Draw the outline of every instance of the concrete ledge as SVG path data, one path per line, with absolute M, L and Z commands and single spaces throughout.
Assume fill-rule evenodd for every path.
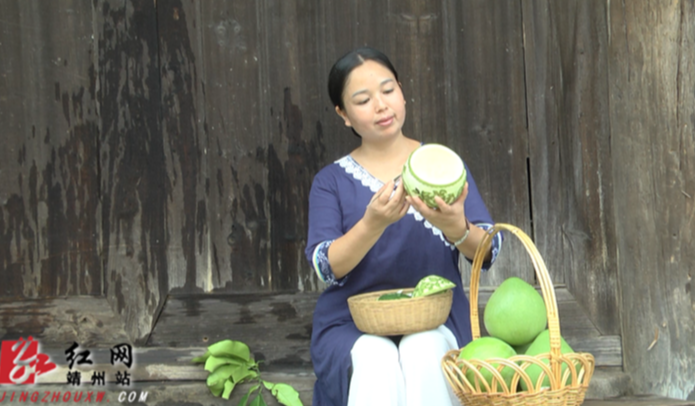
M 593 376 L 586 394 L 586 399 L 605 399 L 622 397 L 630 393 L 630 379 L 628 375 L 619 370 L 610 370 L 596 369 Z

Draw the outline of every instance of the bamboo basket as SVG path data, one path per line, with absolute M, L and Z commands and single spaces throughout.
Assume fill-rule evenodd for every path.
M 413 288 L 406 289 L 396 289 L 365 293 L 348 297 L 348 306 L 357 328 L 365 333 L 383 336 L 390 336 L 410 334 L 433 329 L 444 323 L 447 319 L 452 305 L 453 293 L 451 289 L 437 294 L 406 299 L 378 301 L 378 297 L 384 294 L 400 291 L 407 293 L 413 292 Z
M 485 253 L 489 250 L 493 237 L 504 229 L 519 238 L 530 255 L 537 276 L 540 282 L 543 297 L 547 310 L 550 347 L 550 352 L 534 356 L 518 355 L 506 359 L 468 360 L 458 359 L 459 350 L 448 351 L 441 361 L 443 371 L 454 392 L 461 403 L 466 406 L 501 406 L 538 405 L 565 406 L 582 405 L 595 365 L 594 357 L 588 353 L 561 354 L 561 338 L 557 303 L 553 286 L 542 258 L 530 238 L 522 231 L 516 227 L 508 224 L 498 224 L 490 229 L 479 245 L 474 257 L 471 274 L 470 301 L 470 316 L 473 341 L 481 336 L 478 311 L 478 293 L 480 273 Z M 526 372 L 530 365 L 537 365 L 543 371 L 534 383 Z M 513 369 L 510 385 L 506 384 L 500 372 L 506 367 Z M 487 371 L 492 377 L 490 384 L 483 378 L 481 371 Z M 550 387 L 541 387 L 545 376 L 549 378 Z M 520 382 L 525 382 L 526 390 L 522 390 Z

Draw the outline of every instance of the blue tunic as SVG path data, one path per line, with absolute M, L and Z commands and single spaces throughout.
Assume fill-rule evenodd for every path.
M 319 297 L 314 314 L 311 344 L 311 357 L 317 378 L 314 390 L 313 405 L 347 405 L 351 348 L 362 333 L 355 326 L 348 308 L 347 299 L 356 294 L 387 289 L 414 287 L 421 278 L 434 273 L 462 285 L 458 265 L 459 251 L 447 242 L 440 230 L 433 226 L 411 207 L 403 218 L 387 227 L 383 234 L 363 259 L 347 276 L 329 285 Z M 334 240 L 345 234 L 363 217 L 367 204 L 384 183 L 370 174 L 348 155 L 322 169 L 314 178 L 309 199 L 309 230 L 305 255 L 317 267 L 315 255 L 320 244 Z M 460 348 L 471 340 L 469 303 L 461 285 L 454 290 L 452 311 L 445 324 L 454 334 Z M 465 204 L 465 213 L 471 223 L 490 225 L 492 221 L 471 175 L 468 170 L 469 191 Z M 493 259 L 500 247 L 497 243 L 493 253 Z

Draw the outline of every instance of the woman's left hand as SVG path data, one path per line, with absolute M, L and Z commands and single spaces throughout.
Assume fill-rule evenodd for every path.
M 407 196 L 406 201 L 416 209 L 428 221 L 434 226 L 441 230 L 447 238 L 454 241 L 464 235 L 467 227 L 464 209 L 464 202 L 468 193 L 468 183 L 466 183 L 463 191 L 459 197 L 450 205 L 446 204 L 439 196 L 435 196 L 435 201 L 438 205 L 438 209 L 434 209 L 427 206 L 418 196 Z

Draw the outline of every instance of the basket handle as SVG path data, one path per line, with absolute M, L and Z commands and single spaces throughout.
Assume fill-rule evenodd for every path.
M 550 364 L 552 372 L 556 377 L 556 382 L 560 380 L 561 367 L 559 359 L 561 355 L 561 338 L 557 302 L 554 289 L 545 264 L 539 252 L 529 236 L 520 229 L 510 224 L 498 223 L 488 230 L 477 248 L 473 261 L 471 273 L 470 298 L 470 317 L 472 336 L 473 340 L 480 338 L 480 324 L 478 310 L 478 291 L 482 266 L 485 256 L 489 252 L 494 236 L 501 231 L 506 230 L 518 237 L 531 257 L 537 278 L 540 282 L 541 289 L 547 312 L 550 347 Z

